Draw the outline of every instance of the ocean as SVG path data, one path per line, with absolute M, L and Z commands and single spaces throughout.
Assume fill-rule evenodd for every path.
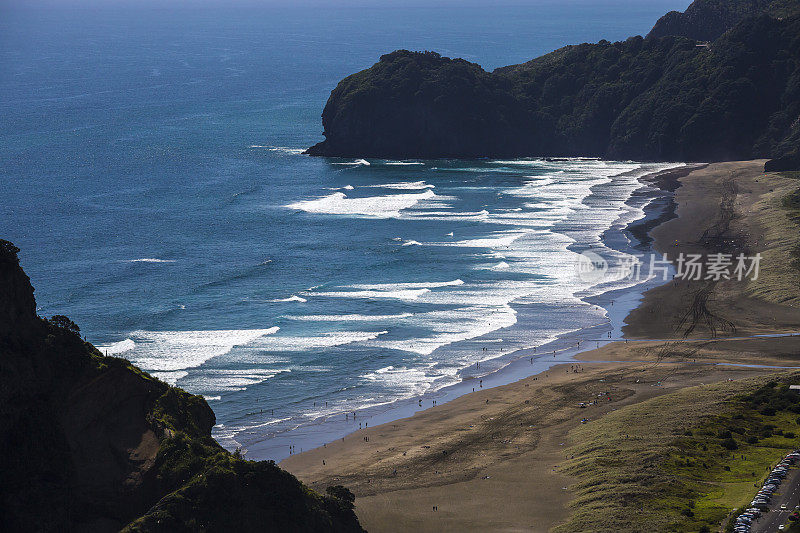
M 564 45 L 644 34 L 665 11 L 685 8 L 688 2 L 580 1 L 497 7 L 221 6 L 205 3 L 199 9 L 56 4 L 34 7 L 3 3 L 0 21 L 0 236 L 20 246 L 22 265 L 35 285 L 39 315 L 67 314 L 103 352 L 127 358 L 159 378 L 206 397 L 218 417 L 214 435 L 228 449 L 255 450 L 250 457 L 282 459 L 295 432 L 311 445 L 356 428 L 346 413 L 359 412 L 365 421 L 403 402 L 420 403 L 469 378 L 485 376 L 539 347 L 579 331 L 610 327 L 608 310 L 590 298 L 634 284 L 624 278 L 597 285 L 576 276 L 575 263 L 578 252 L 591 249 L 614 263 L 638 252 L 624 226 L 640 217 L 657 193 L 640 183 L 639 176 L 675 165 L 586 159 L 555 160 L 405 161 L 309 158 L 300 152 L 321 139 L 320 113 L 330 91 L 342 77 L 373 64 L 381 54 L 400 48 L 430 50 L 480 63 L 485 69 L 521 62 Z

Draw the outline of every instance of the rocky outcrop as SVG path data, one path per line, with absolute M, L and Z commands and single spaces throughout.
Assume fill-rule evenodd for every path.
M 4 302 L 0 309 L 0 340 L 7 342 L 26 337 L 37 322 L 35 300 L 33 294 L 34 290 L 27 275 L 18 266 L 17 254 L 20 250 L 10 242 L 0 240 L 0 302 Z
M 765 172 L 797 171 L 800 171 L 800 154 L 797 153 L 788 155 L 767 161 L 764 167 Z
M 800 113 L 800 15 L 781 19 L 764 14 L 743 19 L 708 46 L 682 36 L 634 37 L 623 42 L 571 45 L 528 62 L 485 72 L 479 65 L 426 52 L 398 51 L 382 56 L 376 65 L 343 79 L 332 92 L 322 114 L 325 140 L 307 150 L 307 154 L 327 156 L 404 158 L 546 156 L 590 156 L 617 159 L 703 161 L 780 157 L 793 147 L 794 124 Z
M 747 17 L 750 17 L 765 13 L 775 16 L 787 16 L 800 11 L 800 2 L 793 0 L 696 0 L 683 12 L 671 11 L 659 19 L 649 33 L 647 38 L 658 38 L 670 35 L 686 37 L 700 41 L 713 41 Z
M 479 65 L 460 59 L 449 59 L 432 52 L 414 53 L 407 51 L 397 51 L 383 56 L 374 67 L 345 78 L 334 90 L 323 112 L 326 141 L 308 150 L 311 155 L 338 155 L 351 156 L 380 155 L 390 157 L 424 157 L 479 156 L 487 152 L 497 153 L 512 152 L 516 134 L 523 125 L 515 114 L 519 106 L 511 91 L 509 80 L 485 72 Z
M 104 356 L 80 338 L 77 326 L 64 317 L 38 318 L 31 283 L 18 264 L 17 247 L 0 239 L 0 473 L 0 522 L 7 531 L 156 531 L 361 531 L 349 499 L 317 495 L 271 462 L 252 462 L 224 450 L 210 436 L 216 418 L 204 399 L 160 382 L 122 359 Z

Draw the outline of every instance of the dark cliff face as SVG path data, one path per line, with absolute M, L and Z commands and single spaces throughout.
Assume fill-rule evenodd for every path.
M 344 79 L 333 92 L 323 112 L 324 141 L 307 150 L 310 155 L 404 158 L 527 156 L 589 156 L 624 159 L 706 161 L 780 156 L 793 151 L 800 126 L 800 15 L 781 19 L 762 15 L 743 19 L 708 46 L 698 46 L 695 40 L 672 36 L 569 46 L 526 63 L 485 72 L 477 65 L 428 53 L 400 51 L 385 55 L 375 66 Z
M 669 35 L 686 37 L 700 41 L 713 41 L 747 17 L 754 16 L 764 13 L 775 14 L 780 13 L 785 14 L 783 7 L 791 8 L 791 4 L 797 4 L 797 2 L 782 0 L 696 0 L 683 12 L 671 11 L 658 20 L 648 35 L 647 38 L 657 38 Z
M 480 156 L 488 152 L 494 153 L 511 152 L 517 140 L 513 134 L 521 127 L 515 112 L 518 104 L 510 93 L 510 84 L 505 80 L 485 72 L 479 65 L 458 59 L 453 60 L 432 52 L 418 53 L 397 51 L 386 55 L 371 69 L 350 76 L 338 84 L 325 107 L 322 117 L 327 139 L 324 150 L 314 148 L 309 152 L 316 155 L 328 152 L 353 156 L 383 155 L 393 157 Z
M 19 249 L 7 241 L 0 241 L 0 302 L 4 302 L 0 309 L 0 339 L 11 341 L 12 337 L 24 337 L 30 334 L 30 329 L 37 323 L 36 319 L 35 302 L 33 295 L 33 288 L 27 275 L 19 268 L 17 256 Z
M 47 320 L 36 317 L 32 286 L 18 263 L 16 247 L 0 239 L 0 473 L 0 521 L 6 531 L 164 531 L 231 531 L 361 531 L 349 500 L 317 495 L 271 462 L 252 462 L 223 450 L 210 436 L 216 418 L 204 399 L 154 379 L 122 359 L 104 356 L 78 336 L 77 327 L 63 316 Z

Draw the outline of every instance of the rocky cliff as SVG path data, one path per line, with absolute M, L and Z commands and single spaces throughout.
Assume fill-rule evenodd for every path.
M 800 15 L 777 18 L 765 12 L 741 19 L 708 46 L 684 36 L 633 37 L 625 41 L 569 46 L 523 64 L 485 72 L 479 65 L 429 52 L 398 51 L 382 56 L 374 66 L 343 79 L 331 93 L 322 115 L 325 140 L 307 150 L 310 155 L 403 158 L 530 156 L 590 156 L 622 159 L 704 161 L 782 156 L 795 150 L 800 131 Z M 800 5 L 798 0 L 786 0 L 786 4 Z
M 671 11 L 659 19 L 646 37 L 651 38 L 657 38 L 670 35 L 675 36 L 682 36 L 701 41 L 713 41 L 747 17 L 756 16 L 763 13 L 778 18 L 794 15 L 800 12 L 800 4 L 792 0 L 696 0 L 683 12 Z
M 19 265 L 16 246 L 0 239 L 0 493 L 0 521 L 5 531 L 134 531 L 360 531 L 348 490 L 340 488 L 325 496 L 314 493 L 272 462 L 252 462 L 224 450 L 210 436 L 216 418 L 204 399 L 158 381 L 122 359 L 106 357 L 79 336 L 78 327 L 63 315 L 46 320 L 37 316 L 31 283 Z

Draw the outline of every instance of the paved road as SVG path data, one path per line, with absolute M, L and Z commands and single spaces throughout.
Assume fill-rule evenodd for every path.
M 796 468 L 791 468 L 786 478 L 781 485 L 778 491 L 773 496 L 769 512 L 763 513 L 761 518 L 752 525 L 751 533 L 770 533 L 777 532 L 779 525 L 784 524 L 796 505 L 800 504 L 800 470 Z M 781 504 L 787 504 L 787 510 L 780 510 Z

